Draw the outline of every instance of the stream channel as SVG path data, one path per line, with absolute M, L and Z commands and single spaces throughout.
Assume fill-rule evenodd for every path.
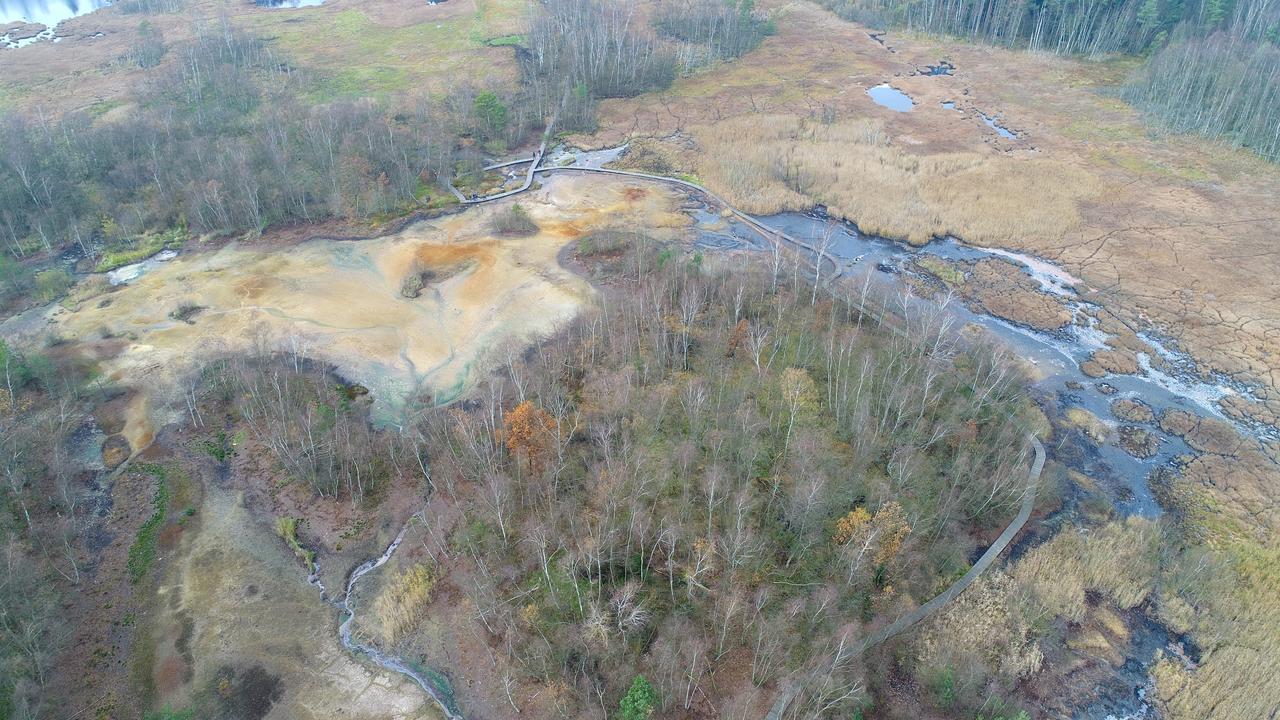
M 1191 359 L 1162 338 L 1150 333 L 1138 334 L 1160 358 L 1139 354 L 1140 375 L 1085 376 L 1079 365 L 1096 350 L 1106 348 L 1107 335 L 1096 326 L 1096 308 L 1081 298 L 1076 289 L 1082 282 L 1048 261 L 1014 252 L 965 245 L 952 238 L 939 239 L 920 249 L 861 233 L 852 223 L 833 221 L 820 209 L 810 213 L 791 212 L 756 218 L 765 225 L 811 243 L 835 228 L 825 256 L 834 262 L 845 281 L 899 298 L 905 307 L 922 307 L 935 301 L 913 296 L 907 283 L 913 257 L 920 253 L 960 261 L 996 258 L 1016 263 L 1044 292 L 1061 297 L 1077 321 L 1051 334 L 974 311 L 955 301 L 948 305 L 958 328 L 971 323 L 984 329 L 1013 355 L 1033 364 L 1039 373 L 1031 388 L 1052 416 L 1074 407 L 1086 410 L 1114 429 L 1120 425 L 1140 425 L 1160 441 L 1154 456 L 1139 460 L 1111 442 L 1089 442 L 1089 452 L 1073 461 L 1073 467 L 1115 493 L 1118 513 L 1156 518 L 1161 512 L 1146 481 L 1153 471 L 1192 451 L 1181 439 L 1162 432 L 1156 423 L 1124 423 L 1110 412 L 1115 399 L 1137 399 L 1151 407 L 1157 417 L 1170 408 L 1231 422 L 1242 432 L 1265 437 L 1280 435 L 1274 426 L 1243 426 L 1222 414 L 1216 402 L 1229 395 L 1249 393 L 1249 389 L 1224 378 L 1205 379 L 1193 373 Z M 308 579 L 341 614 L 339 636 L 344 647 L 416 682 L 451 720 L 463 718 L 447 678 L 440 672 L 419 668 L 351 637 L 356 608 L 351 605 L 352 592 L 361 578 L 382 566 L 395 553 L 412 522 L 425 520 L 415 514 L 381 555 L 360 565 L 349 575 L 342 598 L 328 599 L 317 568 Z M 1125 665 L 1117 671 L 1123 693 L 1100 692 L 1100 700 L 1078 710 L 1077 718 L 1131 720 L 1153 717 L 1155 712 L 1144 700 L 1148 687 L 1147 669 L 1157 651 L 1174 640 L 1159 624 L 1145 619 L 1135 629 Z M 695 199 L 688 211 L 694 220 L 695 244 L 705 251 L 767 251 L 770 243 L 744 223 L 727 219 Z M 566 166 L 599 168 L 598 153 L 619 154 L 615 149 L 566 157 Z

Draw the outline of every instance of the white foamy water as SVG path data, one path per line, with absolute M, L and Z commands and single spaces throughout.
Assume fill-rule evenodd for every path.
M 1224 385 L 1194 381 L 1173 376 L 1153 366 L 1150 357 L 1147 353 L 1137 353 L 1137 360 L 1142 373 L 1147 379 L 1173 393 L 1190 401 L 1207 412 L 1221 419 L 1228 420 L 1218 408 L 1217 403 L 1225 397 L 1238 394 L 1235 390 Z
M 989 248 L 973 246 L 983 252 L 1012 260 L 1024 266 L 1030 276 L 1040 284 L 1043 290 L 1057 295 L 1068 296 L 1075 294 L 1074 286 L 1084 284 L 1082 280 L 1072 275 L 1057 265 L 1045 260 L 1032 256 L 997 248 Z
M 97 10 L 110 4 L 107 0 L 0 0 L 0 26 L 15 22 L 39 23 L 51 29 L 62 21 Z
M 178 254 L 172 250 L 164 250 L 143 261 L 120 267 L 107 273 L 108 282 L 113 286 L 127 284 L 139 278 L 160 264 L 176 258 Z

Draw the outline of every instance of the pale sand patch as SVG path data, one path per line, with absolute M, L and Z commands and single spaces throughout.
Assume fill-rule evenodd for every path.
M 427 720 L 442 717 L 435 706 L 411 680 L 356 659 L 337 641 L 337 611 L 321 601 L 318 590 L 306 583 L 304 570 L 278 539 L 249 515 L 242 496 L 228 489 L 210 485 L 202 507 L 200 529 L 184 547 L 180 559 L 171 569 L 161 596 L 170 598 L 153 626 L 157 637 L 175 637 L 184 621 L 191 627 L 186 645 L 191 673 L 187 682 L 160 694 L 158 706 L 185 707 L 196 694 L 208 693 L 226 667 L 240 673 L 256 665 L 279 682 L 279 695 L 265 719 L 319 720 L 338 717 L 366 720 Z M 182 645 L 163 643 L 156 649 L 159 660 L 182 656 Z

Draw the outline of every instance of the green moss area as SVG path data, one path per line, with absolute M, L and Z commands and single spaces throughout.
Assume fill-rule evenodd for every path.
M 341 97 L 377 97 L 385 100 L 409 92 L 441 93 L 456 85 L 459 77 L 507 79 L 515 81 L 515 60 L 508 46 L 521 37 L 513 31 L 523 29 L 522 4 L 508 0 L 478 2 L 475 14 L 447 16 L 393 27 L 399 19 L 382 22 L 357 9 L 299 15 L 285 13 L 252 15 L 242 19 L 256 33 L 273 38 L 275 44 L 310 74 L 308 100 L 322 103 Z
M 943 259 L 931 256 L 924 256 L 916 259 L 916 264 L 921 268 L 937 278 L 950 287 L 957 287 L 964 284 L 967 278 L 965 272 L 959 268 L 953 263 Z
M 134 542 L 129 549 L 126 565 L 131 583 L 136 584 L 141 581 L 155 561 L 157 548 L 158 536 L 165 520 L 170 498 L 170 491 L 167 471 L 163 466 L 151 464 L 143 466 L 142 470 L 154 477 L 153 513 L 138 530 Z
M 173 228 L 159 233 L 149 233 L 127 240 L 122 240 L 112 243 L 105 252 L 95 268 L 96 272 L 103 272 L 141 261 L 166 249 L 176 249 L 182 246 L 189 237 L 186 228 Z

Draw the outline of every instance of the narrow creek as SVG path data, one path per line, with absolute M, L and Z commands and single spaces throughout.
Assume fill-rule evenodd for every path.
M 382 668 L 409 678 L 415 682 L 437 706 L 448 720 L 463 720 L 447 681 L 444 676 L 426 669 L 412 666 L 404 660 L 354 638 L 352 629 L 356 616 L 356 607 L 352 604 L 354 590 L 361 578 L 384 565 L 395 553 L 415 521 L 425 522 L 425 509 L 407 518 L 392 541 L 380 555 L 357 566 L 350 574 L 346 582 L 343 594 L 338 598 L 330 598 L 322 581 L 319 561 L 314 561 L 307 582 L 318 589 L 322 600 L 337 608 L 340 614 L 338 632 L 341 643 L 349 652 L 366 657 Z

